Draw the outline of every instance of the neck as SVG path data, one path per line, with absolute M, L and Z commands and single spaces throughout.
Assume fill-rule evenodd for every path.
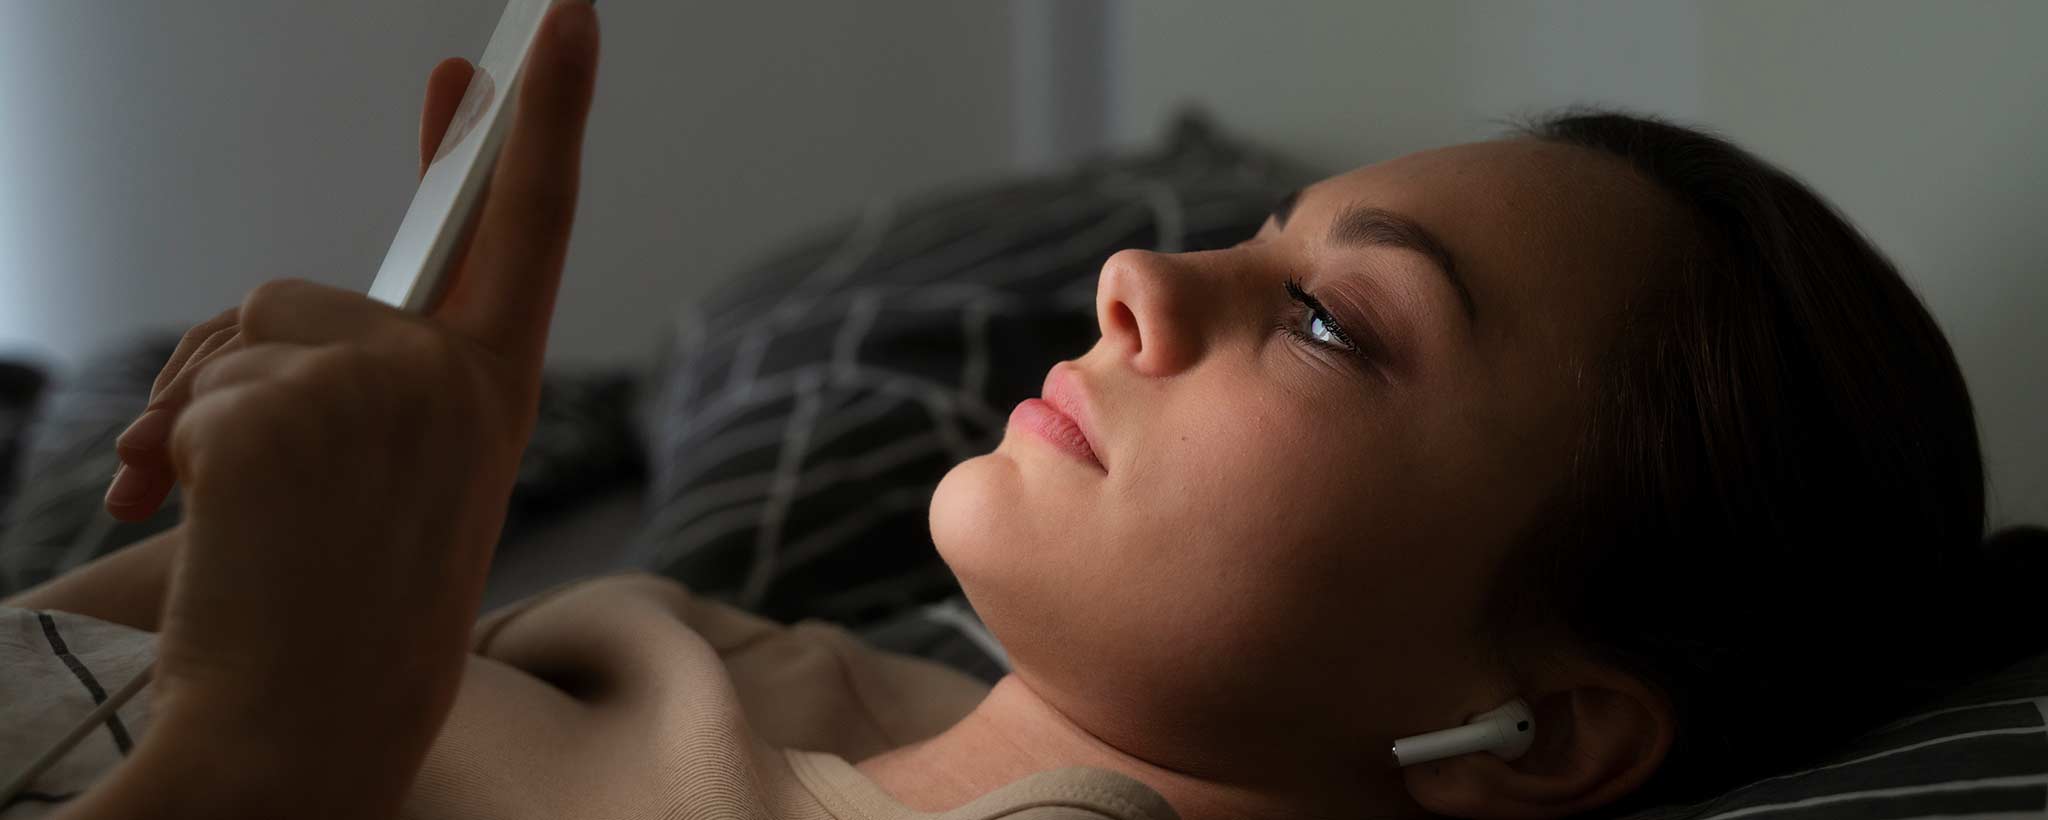
M 1163 765 L 1140 749 L 1119 748 L 1061 712 L 1015 675 L 1005 676 L 969 715 L 937 736 L 858 762 L 855 767 L 904 805 L 924 813 L 950 810 L 1026 776 L 1069 766 L 1096 767 L 1128 775 L 1158 792 L 1184 820 L 1255 817 L 1274 818 L 1420 814 L 1406 796 L 1397 776 L 1354 776 L 1328 790 L 1303 786 L 1299 771 L 1276 771 L 1277 765 L 1245 772 L 1245 777 L 1220 777 Z

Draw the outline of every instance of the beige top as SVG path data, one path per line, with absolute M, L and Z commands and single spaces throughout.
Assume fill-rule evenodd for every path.
M 475 629 L 475 650 L 448 718 L 400 813 L 408 818 L 769 818 L 799 820 L 1167 820 L 1178 816 L 1154 790 L 1120 773 L 1078 767 L 1032 774 L 947 813 L 921 813 L 903 806 L 848 763 L 934 735 L 961 719 L 987 693 L 984 684 L 938 664 L 872 649 L 841 628 L 813 621 L 786 627 L 691 594 L 675 582 L 657 576 L 625 575 L 580 582 L 546 592 L 486 616 Z M 45 805 L 0 808 L 7 820 L 38 814 Z

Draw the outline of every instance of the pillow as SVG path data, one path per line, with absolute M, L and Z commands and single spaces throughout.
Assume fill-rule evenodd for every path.
M 2048 653 L 2043 653 L 1969 685 L 1909 716 L 1852 740 L 1813 767 L 1760 780 L 1699 804 L 1657 808 L 1627 815 L 1629 820 L 1735 820 L 1739 818 L 1816 820 L 1895 819 L 1978 816 L 1987 818 L 2048 817 Z
M 958 592 L 932 544 L 925 520 L 933 487 L 952 464 L 994 448 L 1014 404 L 1036 394 L 1050 365 L 1084 352 L 1097 336 L 1092 300 L 1097 271 L 1108 256 L 1126 247 L 1191 250 L 1229 246 L 1253 234 L 1277 199 L 1310 175 L 1228 140 L 1195 118 L 1185 118 L 1158 152 L 1086 164 L 1071 173 L 960 191 L 900 203 L 880 202 L 803 248 L 733 279 L 685 312 L 666 341 L 643 408 L 651 479 L 647 522 L 632 551 L 636 564 L 677 578 L 699 592 L 786 622 L 816 616 L 853 627 L 891 617 Z
M 151 384 L 175 348 L 176 335 L 154 334 L 93 357 L 70 374 L 55 380 L 26 428 L 14 497 L 0 514 L 0 596 L 24 589 L 175 524 L 179 517 L 176 492 L 158 513 L 144 522 L 119 522 L 103 511 L 102 498 L 119 463 L 113 442 L 146 406 Z
M 13 491 L 16 461 L 25 437 L 23 433 L 46 380 L 41 370 L 24 362 L 0 360 L 0 510 L 4 510 Z
M 548 371 L 543 377 L 534 430 L 523 452 L 500 538 L 500 558 L 510 549 L 519 549 L 528 535 L 597 499 L 645 480 L 632 414 L 638 374 L 623 370 Z

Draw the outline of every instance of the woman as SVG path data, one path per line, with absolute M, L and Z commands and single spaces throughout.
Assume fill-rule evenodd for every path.
M 1020 405 L 1001 447 L 950 472 L 931 503 L 934 540 L 1016 668 L 986 693 L 955 675 L 751 620 L 648 577 L 590 582 L 471 624 L 533 404 L 547 325 L 574 209 L 577 157 L 597 54 L 593 12 L 571 3 L 551 15 L 490 198 L 450 296 L 425 319 L 307 283 L 272 283 L 186 338 L 146 415 L 125 435 L 109 507 L 124 518 L 148 515 L 176 481 L 188 510 L 181 527 L 7 603 L 80 613 L 157 632 L 152 724 L 130 757 L 58 815 L 609 816 L 864 816 L 1204 818 L 1411 815 L 1540 818 L 1691 795 L 1810 752 L 1908 693 L 1868 685 L 1916 667 L 1899 648 L 1924 624 L 1897 596 L 1967 572 L 1983 523 L 1982 478 L 1969 401 L 1946 341 L 1888 263 L 1804 187 L 1724 143 L 1668 125 L 1616 116 L 1562 117 L 1515 138 L 1408 155 L 1315 184 L 1281 205 L 1258 235 L 1232 249 L 1172 256 L 1127 250 L 1105 263 L 1097 291 L 1101 343 L 1047 374 L 1045 401 Z M 1392 739 L 1453 726 L 1516 697 L 1532 705 L 1540 731 L 1518 760 L 1476 753 L 1401 770 L 1386 754 Z M 468 75 L 454 60 L 431 78 L 420 153 L 430 158 Z M 797 682 L 798 656 L 828 660 Z

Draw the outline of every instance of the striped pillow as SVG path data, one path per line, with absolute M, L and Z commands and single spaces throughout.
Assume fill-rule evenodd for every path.
M 175 347 L 176 334 L 148 334 L 92 357 L 82 367 L 49 385 L 23 432 L 14 495 L 0 512 L 0 596 L 24 589 L 176 524 L 180 517 L 178 493 L 172 493 L 159 513 L 142 522 L 119 522 L 103 511 L 102 498 L 119 463 L 113 441 L 145 407 L 154 378 Z
M 1844 820 L 1966 817 L 1985 818 L 2048 818 L 2048 655 L 2043 653 L 1975 683 L 1909 717 L 1882 726 L 1844 745 L 1817 766 L 1753 782 L 1700 804 L 1659 808 L 1628 815 L 1628 820 Z

